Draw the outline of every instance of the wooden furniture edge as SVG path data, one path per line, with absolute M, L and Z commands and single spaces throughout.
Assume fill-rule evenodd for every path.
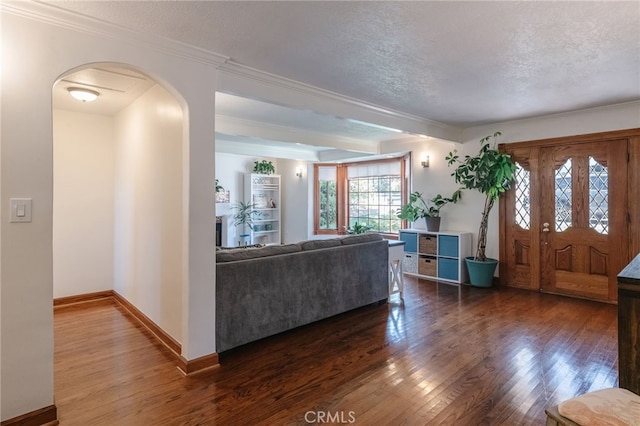
M 545 409 L 545 414 L 547 415 L 546 426 L 579 426 L 578 424 L 569 419 L 564 417 L 559 413 L 557 404 L 555 406 Z
M 54 426 L 59 424 L 59 421 L 57 417 L 57 408 L 54 404 L 10 419 L 5 420 L 0 423 L 1 426 L 12 426 L 16 425 L 25 426 L 40 426 L 44 425 L 49 426 Z
M 217 353 L 213 353 L 191 360 L 187 360 L 183 357 L 181 355 L 178 360 L 178 368 L 184 375 L 189 376 L 204 372 L 219 366 L 219 357 Z

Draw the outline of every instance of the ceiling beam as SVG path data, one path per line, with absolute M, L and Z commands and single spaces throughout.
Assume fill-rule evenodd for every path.
M 391 128 L 399 129 L 405 132 L 458 142 L 462 140 L 462 129 L 457 127 L 409 114 L 388 109 L 359 100 L 262 71 L 229 60 L 218 67 L 217 90 L 223 92 L 294 108 L 310 110 L 319 113 L 371 123 Z
M 229 135 L 250 137 L 283 142 L 296 143 L 320 147 L 331 148 L 369 153 L 376 153 L 379 151 L 377 143 L 342 137 L 335 136 L 294 128 L 276 125 L 233 117 L 228 116 L 216 115 L 216 132 Z

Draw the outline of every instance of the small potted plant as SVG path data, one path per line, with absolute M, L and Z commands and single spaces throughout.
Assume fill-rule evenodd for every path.
M 263 160 L 261 161 L 255 161 L 254 163 L 253 172 L 258 174 L 262 174 L 269 175 L 274 173 L 275 172 L 275 168 L 271 161 Z
M 428 231 L 434 232 L 438 232 L 440 227 L 440 212 L 441 208 L 450 203 L 455 204 L 460 200 L 462 193 L 459 188 L 449 197 L 443 197 L 440 193 L 426 202 L 423 198 L 421 193 L 416 191 L 411 193 L 409 197 L 409 203 L 403 205 L 397 213 L 398 218 L 414 222 L 421 218 L 425 218 Z
M 461 184 L 464 189 L 475 189 L 485 195 L 485 201 L 481 217 L 478 238 L 478 242 L 475 256 L 465 259 L 468 267 L 471 284 L 480 287 L 490 287 L 498 260 L 486 257 L 486 245 L 489 214 L 494 204 L 509 188 L 515 177 L 516 166 L 509 154 L 498 151 L 496 140 L 501 133 L 497 132 L 492 135 L 484 137 L 480 141 L 481 146 L 478 154 L 474 156 L 466 155 L 462 161 L 459 157 L 456 150 L 450 152 L 446 159 L 449 166 L 456 164 L 456 168 L 452 175 L 457 183 Z
M 233 217 L 235 226 L 242 226 L 242 232 L 241 230 L 239 245 L 246 245 L 250 244 L 250 234 L 247 234 L 247 227 L 250 230 L 254 230 L 254 226 L 253 221 L 261 218 L 262 213 L 256 209 L 254 204 L 242 201 L 238 201 L 232 206 L 234 214 Z
M 353 235 L 365 233 L 372 229 L 372 227 L 367 224 L 360 224 L 360 223 L 356 221 L 353 226 L 349 226 L 346 230 L 346 234 Z

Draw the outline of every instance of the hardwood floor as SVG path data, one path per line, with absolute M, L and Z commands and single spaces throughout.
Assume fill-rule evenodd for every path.
M 106 301 L 55 310 L 55 400 L 61 425 L 291 425 L 335 423 L 371 425 L 544 425 L 544 409 L 581 393 L 617 385 L 617 306 L 507 288 L 480 289 L 407 279 L 403 306 L 395 294 L 388 305 L 370 306 L 224 353 L 220 355 L 221 366 L 193 377 L 183 377 L 165 349 L 115 305 Z

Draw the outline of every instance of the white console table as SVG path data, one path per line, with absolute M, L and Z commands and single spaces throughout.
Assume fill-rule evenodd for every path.
M 401 300 L 403 297 L 403 288 L 404 284 L 403 279 L 403 262 L 405 241 L 397 240 L 388 240 L 389 248 L 389 297 L 393 294 L 399 293 Z

